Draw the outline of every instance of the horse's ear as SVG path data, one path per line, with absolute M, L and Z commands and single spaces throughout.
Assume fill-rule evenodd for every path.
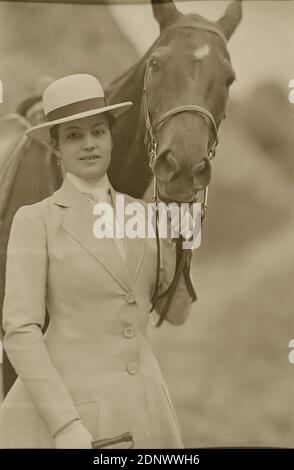
M 152 4 L 153 13 L 155 18 L 158 22 L 160 26 L 161 31 L 172 23 L 178 18 L 180 14 L 172 0 L 151 0 Z
M 218 20 L 217 24 L 220 26 L 224 33 L 227 39 L 229 39 L 235 30 L 239 23 L 242 17 L 242 0 L 234 0 L 228 7 L 223 17 Z

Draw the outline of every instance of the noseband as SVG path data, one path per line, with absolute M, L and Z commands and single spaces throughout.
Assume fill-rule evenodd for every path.
M 147 82 L 148 68 L 147 66 L 144 75 L 143 98 L 143 108 L 145 120 L 145 137 L 144 141 L 147 146 L 149 162 L 149 165 L 153 173 L 153 200 L 156 205 L 156 218 L 155 223 L 157 247 L 157 268 L 155 289 L 152 301 L 151 312 L 158 300 L 167 295 L 167 299 L 156 326 L 160 326 L 166 316 L 177 285 L 181 274 L 183 273 L 188 291 L 193 301 L 198 299 L 189 276 L 191 257 L 191 250 L 183 249 L 182 245 L 183 239 L 179 237 L 176 244 L 176 270 L 173 280 L 168 288 L 163 294 L 159 295 L 160 255 L 160 247 L 158 225 L 158 208 L 157 206 L 159 197 L 164 202 L 181 202 L 168 200 L 159 195 L 157 180 L 153 170 L 154 163 L 157 158 L 157 145 L 156 132 L 160 126 L 174 116 L 184 112 L 193 112 L 205 116 L 208 120 L 212 131 L 207 150 L 207 157 L 211 163 L 215 156 L 218 139 L 218 129 L 214 117 L 208 109 L 199 105 L 184 105 L 173 108 L 165 113 L 152 123 L 148 106 L 147 91 Z M 224 35 L 216 28 L 211 25 L 204 25 L 195 21 L 195 23 L 175 25 L 165 29 L 164 33 L 173 29 L 186 28 L 190 28 L 208 31 L 218 35 L 226 43 L 227 41 Z M 203 201 L 201 204 L 201 223 L 203 222 L 208 204 L 208 186 L 205 186 Z

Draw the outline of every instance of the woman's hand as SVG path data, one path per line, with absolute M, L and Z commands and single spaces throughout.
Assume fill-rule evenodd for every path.
M 58 432 L 54 439 L 55 441 L 55 447 L 58 449 L 92 449 L 92 443 L 94 439 L 83 424 L 81 420 L 75 420 Z

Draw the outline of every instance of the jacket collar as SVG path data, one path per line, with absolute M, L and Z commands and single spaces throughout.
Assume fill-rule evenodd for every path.
M 62 225 L 64 230 L 73 238 L 92 256 L 101 264 L 124 289 L 129 291 L 137 276 L 142 263 L 146 240 L 137 238 L 133 239 L 125 238 L 126 256 L 126 262 L 122 259 L 114 240 L 110 238 L 96 239 L 93 233 L 93 229 L 97 216 L 93 215 L 93 209 L 84 195 L 71 183 L 69 179 L 65 178 L 61 187 L 53 194 L 52 199 L 53 203 L 66 208 Z M 110 183 L 110 192 L 114 207 L 117 193 Z M 130 216 L 125 215 L 125 223 Z M 126 197 L 126 204 L 129 200 L 127 195 Z
M 102 189 L 108 190 L 110 186 L 109 180 L 107 174 L 104 175 L 100 180 L 96 182 L 95 186 L 92 185 L 88 183 L 81 178 L 69 172 L 67 172 L 65 176 L 65 178 L 69 179 L 74 186 L 81 192 L 85 194 L 89 194 L 94 195 Z

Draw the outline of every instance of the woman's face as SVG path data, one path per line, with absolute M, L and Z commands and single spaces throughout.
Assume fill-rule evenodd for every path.
M 111 160 L 112 140 L 109 124 L 105 113 L 96 115 L 60 124 L 58 128 L 58 141 L 54 146 L 54 150 L 56 154 L 62 161 L 65 172 L 68 171 L 79 177 L 91 182 L 98 180 L 105 175 Z

